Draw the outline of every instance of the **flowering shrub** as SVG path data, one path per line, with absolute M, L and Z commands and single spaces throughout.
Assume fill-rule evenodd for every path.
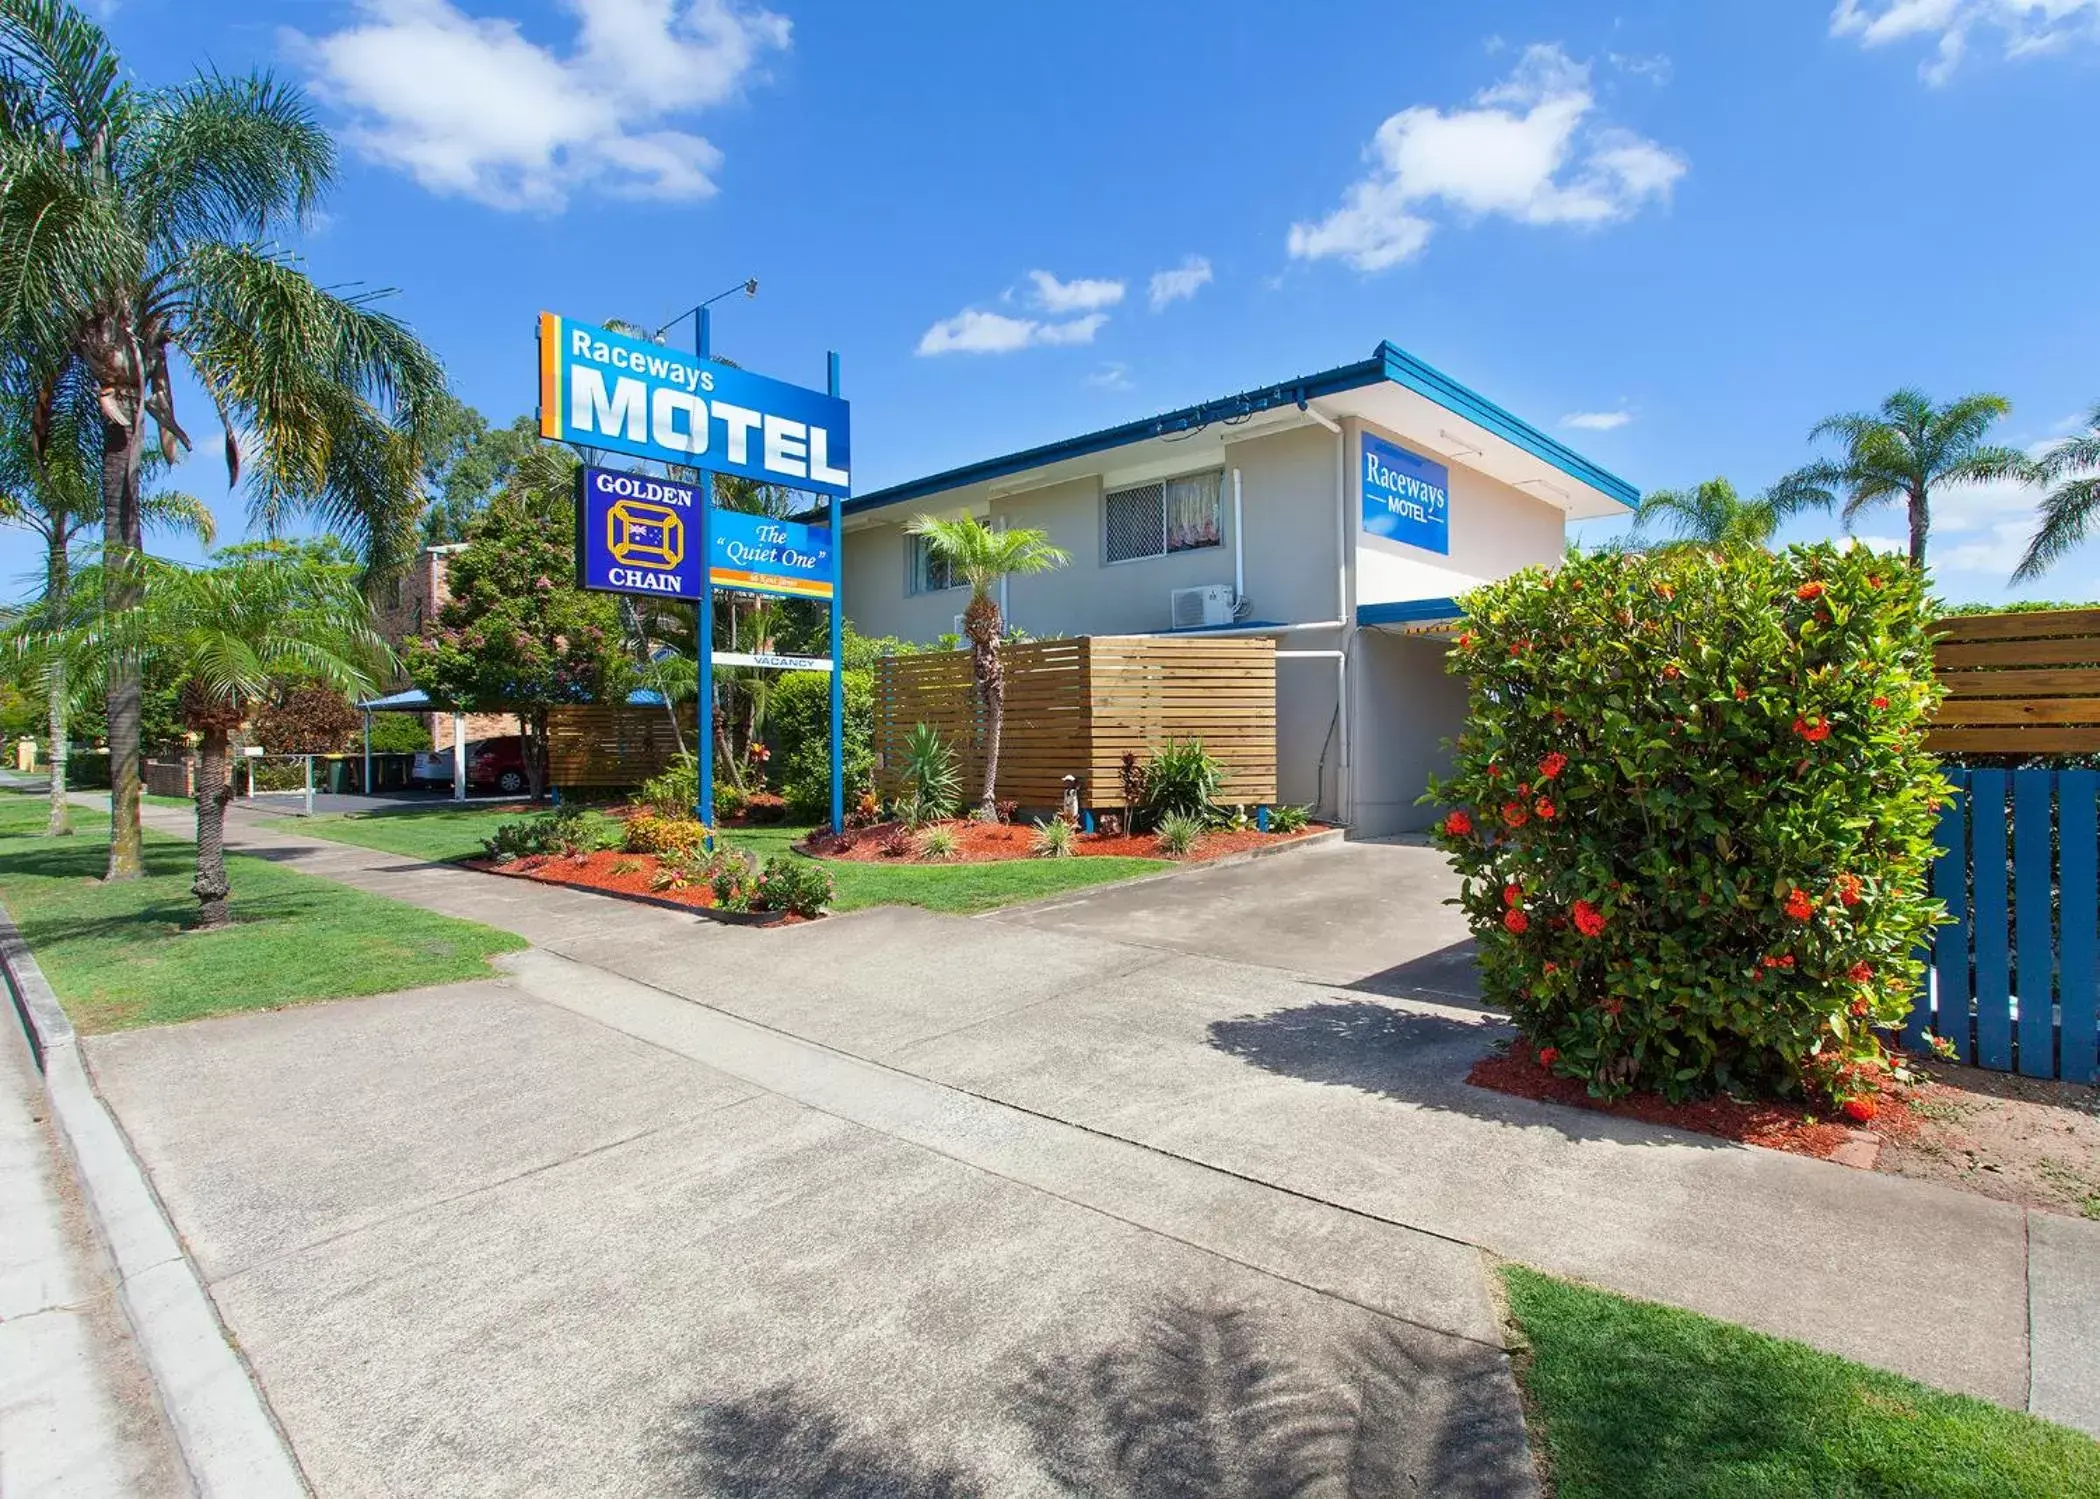
M 627 852 L 666 855 L 689 854 L 700 848 L 708 833 L 706 826 L 689 816 L 667 816 L 639 810 L 628 817 L 624 825 L 623 843 Z
M 1449 670 L 1468 679 L 1472 705 L 1450 779 L 1434 783 L 1431 797 L 1448 807 L 1433 836 L 1456 862 L 1488 999 L 1507 1008 L 1546 1064 L 1607 1096 L 1641 1088 L 1680 1098 L 1723 1088 L 1863 1097 L 1883 1054 L 1874 1030 L 1902 1023 L 1920 975 L 1913 954 L 1941 915 L 1925 891 L 1937 808 L 1950 791 L 1919 742 L 1936 696 L 1922 577 L 1886 555 L 1821 546 L 1720 556 L 1691 549 L 1571 558 L 1554 572 L 1535 567 L 1466 595 L 1468 628 L 1449 655 Z

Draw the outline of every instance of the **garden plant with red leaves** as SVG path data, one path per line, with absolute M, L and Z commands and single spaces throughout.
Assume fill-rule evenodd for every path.
M 1488 999 L 1508 1010 L 1547 1066 L 1607 1097 L 1645 1089 L 1679 1100 L 1719 1091 L 1867 1099 L 1885 1060 L 1876 1032 L 1901 1025 L 1921 976 L 1913 955 L 1942 913 L 1926 891 L 1938 803 L 1950 793 L 1921 738 L 1936 700 L 1924 579 L 1896 558 L 1819 544 L 1774 554 L 1673 548 L 1647 554 L 1572 555 L 1557 569 L 1531 568 L 1465 596 L 1468 627 L 1447 660 L 1472 690 L 1452 776 L 1431 789 L 1445 809 L 1434 838 L 1456 861 Z M 1550 813 L 1511 794 L 1551 785 Z

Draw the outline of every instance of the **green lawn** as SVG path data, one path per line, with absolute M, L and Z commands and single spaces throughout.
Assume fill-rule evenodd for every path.
M 1536 1438 L 1544 1437 L 1560 1499 L 2010 1499 L 2067 1499 L 2100 1496 L 2100 1443 L 2063 1428 L 1979 1401 L 1941 1393 L 1806 1347 L 1686 1312 L 1634 1301 L 1512 1267 L 1503 1272 L 1513 1314 L 1531 1347 L 1520 1367 Z M 1862 1285 L 1860 1295 L 1878 1303 L 1900 1289 Z
M 970 913 L 1170 868 L 1164 860 L 1095 857 L 937 866 L 823 861 L 837 885 L 834 909 L 842 912 L 887 904 L 910 904 L 941 912 Z M 434 861 L 456 860 L 480 855 L 482 838 L 520 813 L 485 809 L 414 808 L 268 821 L 265 826 Z M 807 825 L 739 828 L 723 834 L 723 841 L 764 858 L 784 853 L 810 830 Z
M 188 888 L 195 864 L 192 845 L 146 833 L 147 878 L 110 887 L 97 880 L 106 858 L 106 833 L 84 817 L 75 836 L 57 840 L 40 837 L 46 811 L 37 799 L 0 799 L 0 897 L 35 951 L 35 956 L 78 1030 L 94 1032 L 484 977 L 490 956 L 527 945 L 514 935 L 347 888 L 250 857 L 229 857 L 236 926 L 223 934 L 187 934 L 198 905 Z

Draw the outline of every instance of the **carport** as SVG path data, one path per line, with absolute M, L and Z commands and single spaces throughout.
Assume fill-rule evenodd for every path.
M 369 795 L 372 787 L 372 760 L 371 733 L 374 713 L 395 712 L 422 714 L 437 711 L 427 694 L 420 689 L 408 689 L 390 695 L 361 702 L 357 705 L 363 717 L 363 785 Z M 465 713 L 454 710 L 453 715 L 453 801 L 465 801 L 467 792 L 465 726 Z

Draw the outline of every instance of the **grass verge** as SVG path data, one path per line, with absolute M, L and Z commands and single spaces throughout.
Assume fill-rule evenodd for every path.
M 107 835 L 85 828 L 71 838 L 44 838 L 42 806 L 10 800 L 0 804 L 0 895 L 78 1030 L 97 1032 L 485 977 L 490 956 L 526 945 L 514 935 L 361 892 L 250 857 L 229 856 L 235 926 L 228 932 L 188 935 L 198 904 L 188 888 L 195 868 L 193 846 L 148 832 L 145 838 L 147 878 L 115 886 L 98 881 L 106 859 Z
M 1089 857 L 946 865 L 875 864 L 829 860 L 821 861 L 834 877 L 836 896 L 833 909 L 842 912 L 888 904 L 914 905 L 938 912 L 967 914 L 1171 868 L 1166 862 L 1139 858 Z M 515 811 L 414 808 L 266 821 L 263 826 L 433 861 L 450 861 L 480 856 L 482 839 L 502 823 L 522 815 Z M 730 829 L 722 841 L 763 858 L 786 853 L 810 828 L 784 825 Z
M 2100 1495 L 2100 1442 L 2024 1414 L 1945 1393 L 1790 1342 L 1691 1313 L 1612 1295 L 1514 1266 L 1502 1270 L 1512 1312 L 1531 1348 L 1518 1364 L 1535 1432 L 1548 1453 L 1559 1499 L 1921 1499 L 2066 1499 Z

